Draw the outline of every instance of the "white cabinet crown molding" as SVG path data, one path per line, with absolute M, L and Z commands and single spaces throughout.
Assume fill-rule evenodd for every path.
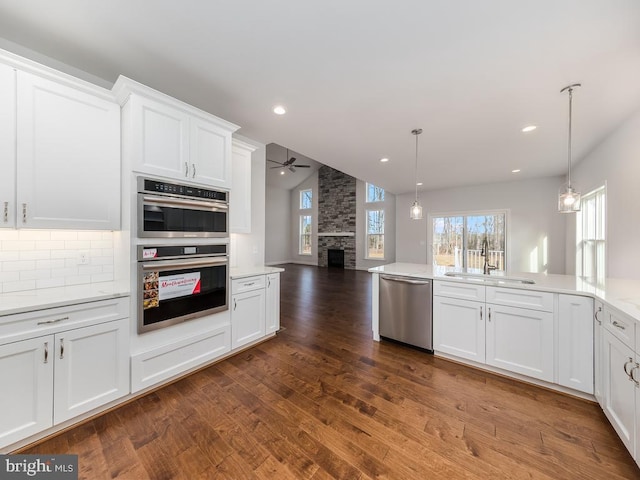
M 115 103 L 116 99 L 112 91 L 92 83 L 36 62 L 2 49 L 0 49 L 0 62 L 18 70 L 34 74 L 43 78 L 49 79 L 70 87 Z
M 120 74 L 112 89 L 113 94 L 117 102 L 122 106 L 126 104 L 130 95 L 135 94 L 169 105 L 180 108 L 190 115 L 201 118 L 233 133 L 241 127 L 177 99 Z

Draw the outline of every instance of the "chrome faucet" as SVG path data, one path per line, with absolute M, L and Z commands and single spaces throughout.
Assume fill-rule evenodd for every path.
M 480 255 L 484 257 L 484 261 L 483 272 L 486 275 L 490 275 L 490 271 L 492 270 L 496 270 L 498 268 L 494 265 L 490 265 L 488 259 L 488 247 L 489 249 L 488 241 L 485 236 L 485 239 L 483 240 L 481 253 Z

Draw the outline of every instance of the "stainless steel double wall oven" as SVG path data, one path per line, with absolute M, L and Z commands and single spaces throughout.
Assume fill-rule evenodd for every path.
M 228 239 L 228 192 L 206 189 L 200 187 L 167 182 L 140 177 L 138 181 L 138 237 L 142 244 L 137 246 L 138 333 L 143 333 L 228 309 L 229 275 L 228 242 L 222 243 L 218 240 Z M 181 239 L 190 239 L 187 245 Z

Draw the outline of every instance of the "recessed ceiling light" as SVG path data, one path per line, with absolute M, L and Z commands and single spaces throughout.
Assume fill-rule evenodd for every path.
M 286 111 L 285 107 L 281 105 L 278 105 L 273 108 L 273 112 L 278 115 L 283 115 L 287 112 Z
M 416 185 L 418 186 L 422 186 L 423 184 L 423 182 L 417 182 Z
M 526 126 L 520 130 L 524 133 L 527 133 L 533 131 L 537 129 L 537 126 L 533 125 L 528 125 L 530 126 Z
M 385 163 L 389 161 L 389 158 L 383 157 L 385 158 L 381 158 L 380 161 L 380 162 Z
M 522 170 L 519 169 L 515 169 L 510 172 L 514 173 L 518 173 Z

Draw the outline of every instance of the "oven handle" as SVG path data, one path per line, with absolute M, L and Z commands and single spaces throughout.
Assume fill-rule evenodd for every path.
M 201 201 L 186 199 L 175 199 L 168 197 L 162 197 L 143 195 L 143 202 L 159 206 L 171 207 L 175 206 L 184 207 L 194 207 L 201 210 L 213 210 L 217 209 L 224 210 L 228 210 L 228 204 L 223 202 L 211 201 Z
M 142 263 L 143 270 L 160 270 L 166 267 L 169 269 L 174 269 L 195 267 L 204 266 L 214 266 L 228 263 L 228 257 L 214 257 L 209 259 L 185 260 L 174 260 L 156 261 L 148 263 Z

